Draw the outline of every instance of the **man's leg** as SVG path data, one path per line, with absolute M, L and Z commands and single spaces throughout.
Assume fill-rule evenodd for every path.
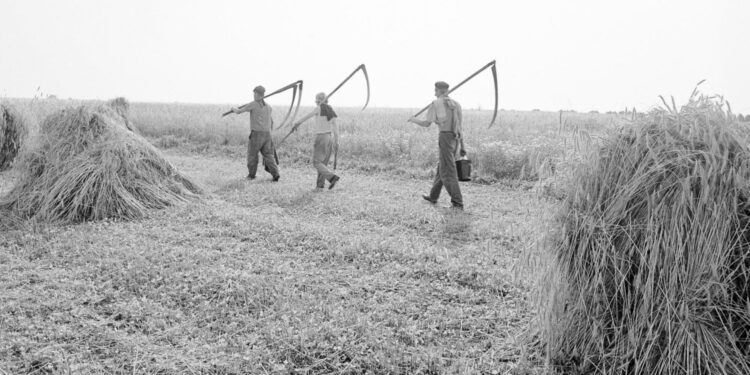
M 328 162 L 330 161 L 331 147 L 331 138 L 330 134 L 320 134 L 316 136 L 315 140 L 313 156 L 313 165 L 318 172 L 317 187 L 323 187 L 325 180 L 330 180 L 334 175 L 327 167 Z
M 438 164 L 435 174 L 430 192 L 428 196 L 423 196 L 424 198 L 432 203 L 436 203 L 438 201 L 443 185 L 440 172 L 441 170 Z
M 261 150 L 266 171 L 271 174 L 274 180 L 278 182 L 279 176 L 280 178 L 278 167 L 275 160 L 274 155 L 274 146 L 272 138 L 270 133 L 265 133 L 264 131 L 263 136 L 258 138 L 263 138 L 264 142 L 262 143 Z
M 451 202 L 453 207 L 459 208 L 463 208 L 463 202 L 458 180 L 457 172 L 455 164 L 456 139 L 454 133 L 441 132 L 439 138 L 440 159 L 439 170 L 439 175 L 443 185 L 451 196 Z
M 257 132 L 251 132 L 248 141 L 247 156 L 247 160 L 248 178 L 251 179 L 255 178 L 257 170 L 258 161 L 258 154 L 261 148 L 262 143 L 259 142 L 260 140 Z
M 340 177 L 331 171 L 327 166 L 329 165 L 330 161 L 333 151 L 334 144 L 330 135 L 327 137 L 329 138 L 327 150 L 326 155 L 323 161 L 323 166 L 327 169 L 329 174 L 326 178 L 329 182 L 329 189 L 334 188 L 340 178 Z

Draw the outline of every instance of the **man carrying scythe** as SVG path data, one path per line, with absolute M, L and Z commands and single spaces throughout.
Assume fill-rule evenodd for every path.
M 314 143 L 312 162 L 317 172 L 316 189 L 324 189 L 325 181 L 329 181 L 329 189 L 333 188 L 341 177 L 332 172 L 328 167 L 332 152 L 339 148 L 339 128 L 336 121 L 337 115 L 328 102 L 326 93 L 320 92 L 315 96 L 316 107 L 313 111 L 303 117 L 297 122 L 297 126 L 314 117 L 315 121 L 313 130 L 316 135 Z
M 318 173 L 316 184 L 316 189 L 322 189 L 325 184 L 325 180 L 329 181 L 329 189 L 332 189 L 336 185 L 340 178 L 327 167 L 332 153 L 334 157 L 333 169 L 336 170 L 337 160 L 337 155 L 339 143 L 339 134 L 338 125 L 336 121 L 337 116 L 334 110 L 328 103 L 328 99 L 335 93 L 358 71 L 362 71 L 367 85 L 367 99 L 362 111 L 366 108 L 370 98 L 370 85 L 367 71 L 365 64 L 361 64 L 333 90 L 327 94 L 321 92 L 316 95 L 316 108 L 310 113 L 304 116 L 297 122 L 292 121 L 292 128 L 287 134 L 279 143 L 283 143 L 289 136 L 295 132 L 300 125 L 311 118 L 315 117 L 314 131 L 316 135 L 313 151 L 313 164 Z
M 463 210 L 463 200 L 459 185 L 455 161 L 455 156 L 459 143 L 461 155 L 465 154 L 463 142 L 459 142 L 461 136 L 462 122 L 462 109 L 459 103 L 447 95 L 449 86 L 446 82 L 438 81 L 435 85 L 435 93 L 436 99 L 429 105 L 426 120 L 420 120 L 412 116 L 408 121 L 424 127 L 429 127 L 432 123 L 436 123 L 439 129 L 439 162 L 435 177 L 429 194 L 422 197 L 434 205 L 437 201 L 444 186 L 451 198 L 452 208 Z
M 251 131 L 248 142 L 247 155 L 247 164 L 248 172 L 247 179 L 251 180 L 255 178 L 259 159 L 258 152 L 262 154 L 266 171 L 271 174 L 274 182 L 279 180 L 280 176 L 274 156 L 274 148 L 271 136 L 271 131 L 273 126 L 272 113 L 272 108 L 263 100 L 266 89 L 262 86 L 258 86 L 253 89 L 254 97 L 254 101 L 240 107 L 231 109 L 231 113 L 239 114 L 246 112 L 250 112 L 250 125 Z
M 433 123 L 437 123 L 439 130 L 439 162 L 434 181 L 429 195 L 423 195 L 423 198 L 433 204 L 437 203 L 441 191 L 444 186 L 451 197 L 451 202 L 454 209 L 463 210 L 464 205 L 458 182 L 458 177 L 455 158 L 456 150 L 459 149 L 461 157 L 466 154 L 462 134 L 463 119 L 460 103 L 447 96 L 452 92 L 485 70 L 490 68 L 493 80 L 495 97 L 493 114 L 489 127 L 493 125 L 497 119 L 498 105 L 498 88 L 496 62 L 492 60 L 481 68 L 449 90 L 449 85 L 442 81 L 435 82 L 435 96 L 438 98 L 411 117 L 408 121 L 427 128 Z M 420 120 L 415 117 L 428 110 L 426 120 Z

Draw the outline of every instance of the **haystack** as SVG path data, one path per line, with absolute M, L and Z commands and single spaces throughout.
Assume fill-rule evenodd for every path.
M 163 208 L 200 193 L 200 189 L 165 160 L 157 150 L 141 137 L 126 128 L 123 118 L 106 105 L 94 108 L 83 106 L 76 108 L 69 108 L 50 115 L 42 124 L 37 147 L 23 153 L 19 161 L 22 174 L 19 181 L 0 204 L 0 208 L 9 209 L 22 218 L 35 218 L 43 221 L 67 223 L 111 218 L 130 219 L 143 217 L 149 209 Z
M 107 101 L 106 105 L 107 105 L 111 108 L 122 118 L 127 129 L 134 131 L 136 131 L 130 120 L 129 115 L 130 105 L 127 99 L 123 97 L 118 97 Z
M 633 126 L 621 129 L 604 141 L 598 153 L 575 173 L 558 220 L 560 226 L 552 237 L 554 265 L 547 276 L 540 317 L 541 340 L 552 363 L 567 371 L 579 373 L 630 374 L 750 374 L 750 154 L 747 137 L 721 99 L 700 96 L 694 92 L 686 106 L 654 110 Z
M 0 171 L 10 168 L 11 164 L 16 158 L 20 150 L 22 144 L 28 132 L 28 128 L 26 120 L 21 115 L 13 106 L 4 103 L 0 103 Z

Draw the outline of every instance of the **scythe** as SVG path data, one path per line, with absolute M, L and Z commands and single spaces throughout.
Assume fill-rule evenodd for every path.
M 498 87 L 496 66 L 496 62 L 497 61 L 493 60 L 487 64 L 456 85 L 448 91 L 448 95 L 449 94 L 457 89 L 483 71 L 491 66 L 491 70 L 493 78 L 495 98 L 493 116 L 489 126 L 490 128 L 494 124 L 497 117 L 498 107 Z M 427 105 L 413 116 L 414 117 L 418 116 L 429 108 L 430 105 Z
M 367 89 L 367 98 L 365 104 L 361 110 L 362 112 L 366 108 L 369 102 L 370 98 L 370 82 L 368 74 L 366 69 L 365 64 L 361 64 L 351 73 L 337 86 L 331 92 L 326 95 L 326 100 L 332 96 L 336 92 L 350 79 L 358 72 L 356 71 L 362 71 L 366 81 Z M 279 143 L 280 144 L 282 143 L 299 127 L 300 123 L 298 123 L 293 125 L 293 126 L 289 132 Z M 334 154 L 334 170 L 337 163 L 337 149 L 335 149 Z
M 291 122 L 293 122 L 299 110 L 302 95 L 303 85 L 303 80 L 298 80 L 275 91 L 264 96 L 262 99 L 264 99 L 285 91 L 291 89 L 293 90 L 292 94 L 292 98 L 290 107 L 281 123 L 280 123 L 279 127 L 283 127 L 283 126 L 291 114 L 293 109 L 295 109 L 294 114 L 292 117 Z M 231 110 L 222 114 L 222 117 L 226 116 L 232 113 Z M 294 103 L 296 96 L 297 99 L 296 110 Z M 247 103 L 239 107 L 243 107 L 251 103 Z M 299 96 L 297 97 L 298 91 L 299 89 Z

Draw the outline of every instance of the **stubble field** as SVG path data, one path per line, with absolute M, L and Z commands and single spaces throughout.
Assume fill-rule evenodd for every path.
M 423 129 L 406 123 L 410 110 L 340 110 L 342 133 L 339 161 L 341 180 L 334 190 L 314 191 L 315 171 L 309 163 L 312 139 L 304 128 L 278 147 L 282 177 L 278 184 L 261 172 L 255 181 L 245 181 L 244 140 L 247 135 L 247 117 L 220 118 L 220 105 L 132 104 L 131 117 L 141 134 L 163 151 L 168 160 L 207 191 L 203 198 L 150 214 L 146 220 L 128 222 L 108 221 L 62 226 L 28 223 L 25 229 L 0 233 L 0 373 L 151 374 L 211 373 L 216 374 L 345 374 L 544 373 L 542 355 L 526 348 L 523 340 L 529 328 L 533 331 L 536 266 L 533 256 L 554 215 L 561 182 L 591 136 L 621 119 L 615 115 L 530 112 L 501 112 L 499 125 L 486 130 L 490 112 L 466 110 L 466 145 L 475 163 L 475 182 L 461 184 L 467 211 L 451 211 L 446 193 L 436 207 L 423 201 L 437 159 L 435 129 Z M 20 102 L 31 121 L 39 121 L 61 103 Z M 0 196 L 12 185 L 15 171 L 0 173 Z

